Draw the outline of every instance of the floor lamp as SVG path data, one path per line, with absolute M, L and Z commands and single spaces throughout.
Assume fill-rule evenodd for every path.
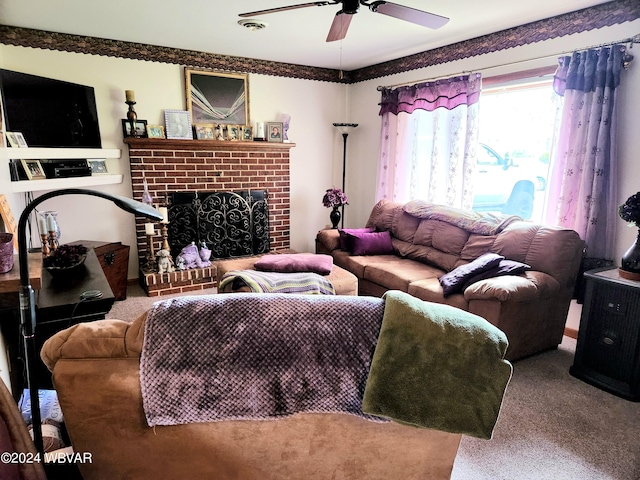
M 20 277 L 19 302 L 20 308 L 20 324 L 24 342 L 25 356 L 25 365 L 30 398 L 34 443 L 43 460 L 44 453 L 38 390 L 32 369 L 36 358 L 36 346 L 35 335 L 36 319 L 34 293 L 29 280 L 28 253 L 26 235 L 26 226 L 31 212 L 41 203 L 53 197 L 65 195 L 90 195 L 104 198 L 113 202 L 120 208 L 130 213 L 139 215 L 156 220 L 162 220 L 163 216 L 154 208 L 143 203 L 128 198 L 85 189 L 63 189 L 47 193 L 35 199 L 26 206 L 21 215 L 18 224 L 18 250 Z
M 346 164 L 347 138 L 350 130 L 358 126 L 358 124 L 354 123 L 333 123 L 333 126 L 337 128 L 343 137 L 343 155 L 342 178 L 342 191 L 345 192 Z M 344 227 L 344 206 L 343 204 L 341 214 L 341 227 Z

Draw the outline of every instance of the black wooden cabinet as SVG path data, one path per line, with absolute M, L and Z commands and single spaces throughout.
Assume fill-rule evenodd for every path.
M 606 267 L 600 269 L 592 270 L 585 273 L 586 290 L 581 317 L 574 363 L 570 369 L 572 375 L 602 389 L 629 400 L 640 401 L 640 282 L 627 280 L 619 276 L 617 268 Z

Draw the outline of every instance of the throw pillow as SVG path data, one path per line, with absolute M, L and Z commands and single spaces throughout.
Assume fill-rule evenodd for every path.
M 495 267 L 480 273 L 468 279 L 462 289 L 463 291 L 472 284 L 479 281 L 489 278 L 507 275 L 517 275 L 531 269 L 531 266 L 514 260 L 504 259 Z
M 350 253 L 357 256 L 362 255 L 370 255 L 393 254 L 393 247 L 389 230 L 382 232 L 357 232 L 348 234 L 348 241 L 350 245 Z
M 299 254 L 279 254 L 265 255 L 255 262 L 254 268 L 261 271 L 285 273 L 310 272 L 322 275 L 327 275 L 331 273 L 333 265 L 333 258 L 329 255 L 321 254 L 301 253 Z
M 495 253 L 485 253 L 471 262 L 460 266 L 440 277 L 439 281 L 443 289 L 444 296 L 447 297 L 462 290 L 467 280 L 498 265 L 505 258 Z
M 348 229 L 339 229 L 339 235 L 340 249 L 346 251 L 350 250 L 348 235 L 358 233 L 368 233 L 376 231 L 374 228 L 366 227 L 368 228 Z

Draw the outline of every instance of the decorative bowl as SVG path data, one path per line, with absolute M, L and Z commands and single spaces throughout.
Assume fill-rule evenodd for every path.
M 43 260 L 43 268 L 54 277 L 66 277 L 76 272 L 85 262 L 88 249 L 82 245 L 62 245 L 51 254 Z

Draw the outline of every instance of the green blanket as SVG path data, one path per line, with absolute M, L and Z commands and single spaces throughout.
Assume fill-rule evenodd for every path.
M 383 321 L 365 390 L 362 409 L 365 413 L 385 417 L 411 425 L 490 439 L 498 417 L 504 394 L 512 372 L 512 366 L 504 357 L 508 344 L 505 334 L 481 317 L 447 305 L 425 302 L 400 291 L 390 291 L 385 294 L 385 307 Z

